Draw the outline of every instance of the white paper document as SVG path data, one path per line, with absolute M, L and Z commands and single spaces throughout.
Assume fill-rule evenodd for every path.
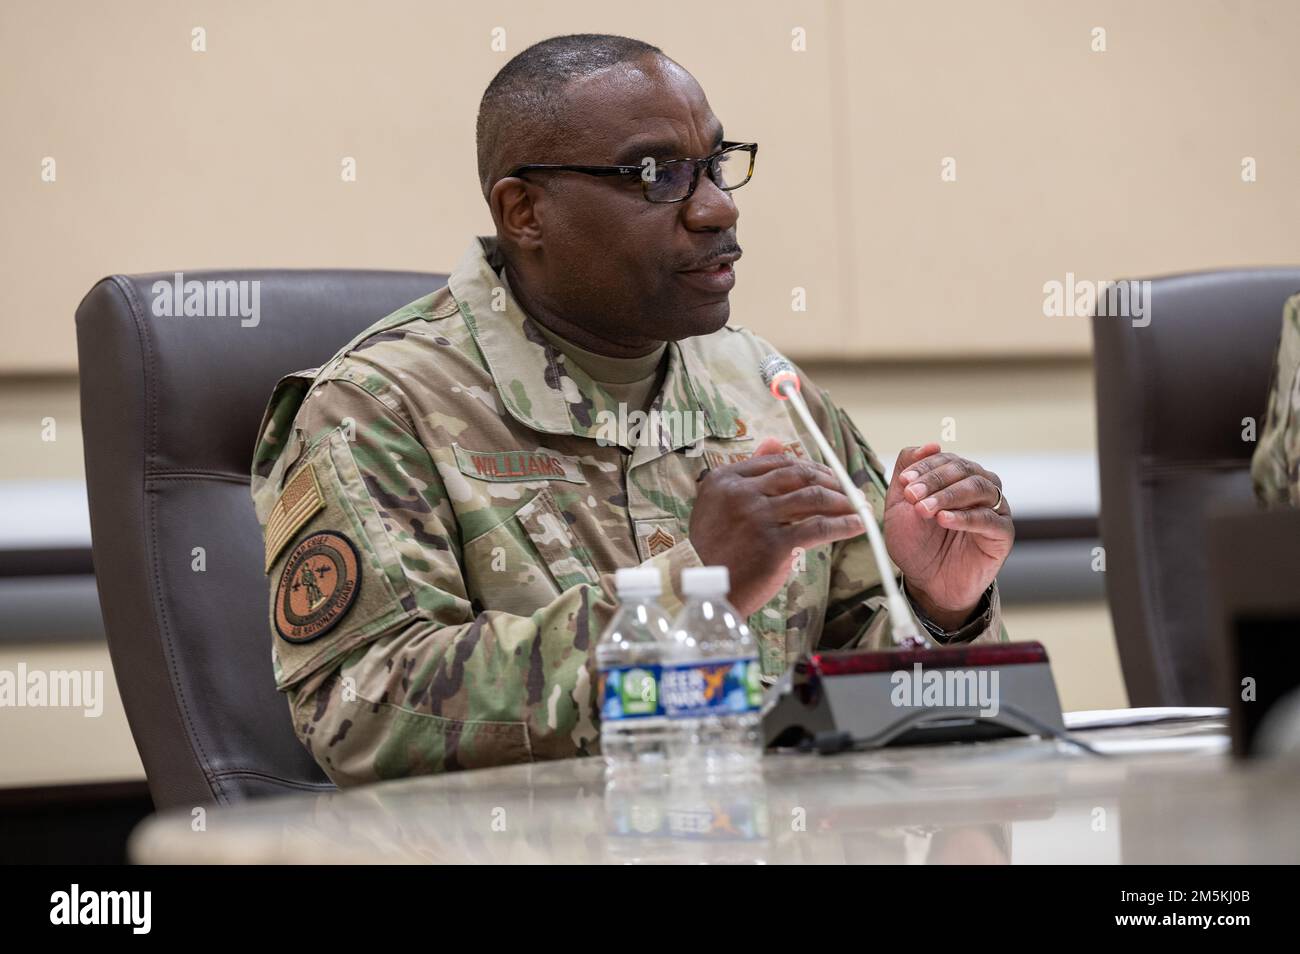
M 1142 725 L 1163 722 L 1227 718 L 1227 709 L 1218 707 L 1148 707 L 1110 710 L 1087 710 L 1064 713 L 1064 723 L 1067 730 L 1072 731 Z

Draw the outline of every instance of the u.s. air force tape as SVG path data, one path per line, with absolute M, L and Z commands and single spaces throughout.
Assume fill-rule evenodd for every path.
M 312 534 L 296 545 L 290 553 L 280 576 L 276 591 L 274 621 L 278 634 L 289 643 L 306 643 L 323 636 L 339 622 L 356 600 L 361 585 L 359 553 L 352 541 L 341 533 L 326 531 Z

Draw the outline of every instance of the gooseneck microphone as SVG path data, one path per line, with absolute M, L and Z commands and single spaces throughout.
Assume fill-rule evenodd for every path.
M 900 590 L 874 514 L 864 495 L 850 477 L 814 420 L 800 394 L 800 378 L 790 362 L 780 355 L 772 353 L 759 364 L 764 383 L 778 399 L 790 401 L 806 428 L 812 435 L 825 461 L 833 471 L 864 525 L 886 595 L 891 633 L 895 644 L 906 647 L 929 646 L 930 642 L 921 633 Z

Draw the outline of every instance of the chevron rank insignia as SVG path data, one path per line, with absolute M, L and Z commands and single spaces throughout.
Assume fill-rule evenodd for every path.
M 672 548 L 675 544 L 675 539 L 673 535 L 659 526 L 647 538 L 646 543 L 650 556 L 656 556 Z
M 273 562 L 283 548 L 312 516 L 326 505 L 316 477 L 313 464 L 309 462 L 287 484 L 273 507 L 265 528 L 265 563 L 264 572 L 269 573 Z

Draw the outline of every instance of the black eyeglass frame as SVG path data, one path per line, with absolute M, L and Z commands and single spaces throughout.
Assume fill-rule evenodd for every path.
M 534 171 L 565 171 L 600 177 L 618 176 L 636 174 L 641 180 L 643 195 L 646 200 L 654 204 L 673 204 L 689 200 L 698 186 L 701 170 L 710 165 L 723 154 L 734 151 L 745 151 L 749 153 L 749 165 L 744 180 L 729 188 L 710 176 L 721 191 L 728 192 L 738 189 L 749 182 L 753 175 L 758 147 L 757 142 L 741 142 L 723 141 L 717 150 L 708 156 L 699 159 L 685 158 L 666 160 L 656 163 L 657 168 L 683 163 L 693 163 L 691 184 L 685 195 L 680 198 L 667 200 L 650 199 L 649 188 L 653 183 L 646 181 L 642 175 L 644 169 L 643 165 L 599 165 L 543 164 L 535 163 L 521 165 L 510 172 L 507 177 L 522 177 L 523 173 Z

